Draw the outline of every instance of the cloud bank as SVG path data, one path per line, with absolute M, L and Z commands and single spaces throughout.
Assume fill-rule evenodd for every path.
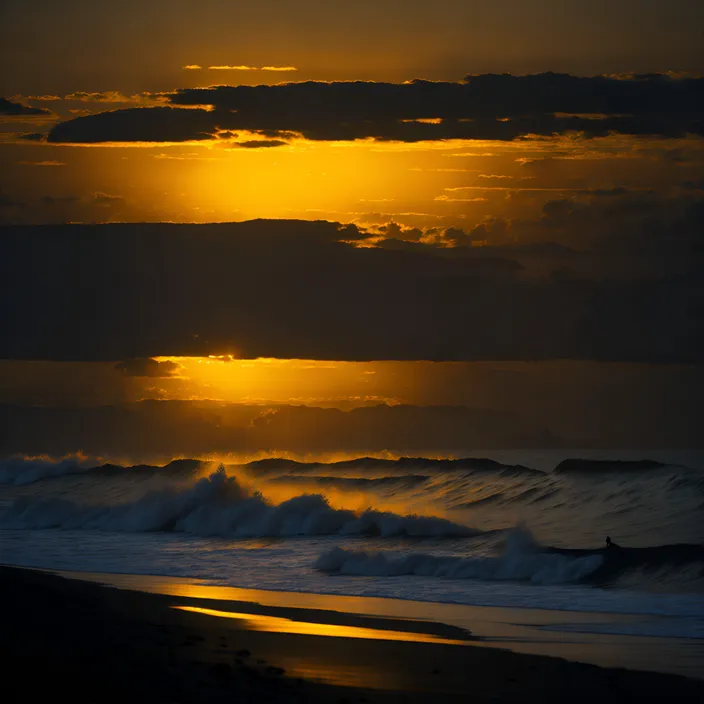
M 42 108 L 36 108 L 8 100 L 0 97 L 0 115 L 16 117 L 51 115 L 52 113 L 50 110 Z
M 442 361 L 584 359 L 603 361 L 667 363 L 700 363 L 704 361 L 704 283 L 700 275 L 702 200 L 693 200 L 684 218 L 681 208 L 663 232 L 648 232 L 652 217 L 630 235 L 596 241 L 590 253 L 542 244 L 472 247 L 473 237 L 503 232 L 507 224 L 497 221 L 480 224 L 481 233 L 450 232 L 442 237 L 455 240 L 451 249 L 395 239 L 399 247 L 356 247 L 370 234 L 350 224 L 285 220 L 203 225 L 135 224 L 0 228 L 0 319 L 4 333 L 0 341 L 0 357 L 20 359 L 109 360 L 232 353 L 243 358 L 265 357 L 348 360 L 412 359 Z M 589 216 L 574 211 L 569 205 L 528 226 L 555 229 Z M 590 261 L 622 261 L 621 269 L 588 271 Z M 524 266 L 532 258 L 544 263 L 542 275 L 529 276 Z M 631 263 L 643 257 L 652 264 L 642 272 Z M 625 208 L 643 208 L 632 202 Z
M 183 141 L 209 139 L 220 129 L 295 131 L 310 140 L 351 140 L 368 138 L 406 142 L 453 139 L 512 140 L 529 135 L 547 136 L 577 131 L 590 138 L 613 134 L 679 137 L 704 134 L 704 79 L 655 74 L 620 77 L 579 77 L 563 74 L 545 73 L 523 76 L 489 74 L 469 77 L 459 83 L 416 81 L 401 84 L 366 82 L 306 82 L 250 86 L 222 86 L 178 90 L 168 96 L 172 107 L 132 109 L 83 116 L 56 125 L 49 134 L 49 142 L 68 143 Z M 231 70 L 252 67 L 227 67 Z
M 120 362 L 115 365 L 115 369 L 122 372 L 127 376 L 157 378 L 167 378 L 175 374 L 179 366 L 177 363 L 170 361 L 160 361 L 148 358 L 146 359 L 137 359 L 127 360 Z

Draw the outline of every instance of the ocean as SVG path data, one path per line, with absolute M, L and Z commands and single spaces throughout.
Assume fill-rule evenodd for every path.
M 418 602 L 640 616 L 626 619 L 581 619 L 580 632 L 704 640 L 704 452 L 515 450 L 451 453 L 456 459 L 410 458 L 356 458 L 320 464 L 273 457 L 240 465 L 182 458 L 163 465 L 120 466 L 89 458 L 7 458 L 0 463 L 0 563 L 54 570 L 187 578 L 218 586 L 360 597 L 381 597 Z M 606 549 L 606 535 L 615 543 Z

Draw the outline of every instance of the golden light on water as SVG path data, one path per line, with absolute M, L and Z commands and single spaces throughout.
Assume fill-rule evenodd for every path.
M 184 606 L 175 606 L 176 609 L 199 614 L 237 620 L 242 622 L 245 627 L 251 630 L 276 633 L 283 633 L 329 637 L 375 640 L 397 641 L 460 645 L 467 645 L 469 641 L 447 639 L 432 635 L 405 631 L 368 628 L 364 627 L 300 621 L 288 618 L 258 614 L 225 611 L 200 607 Z

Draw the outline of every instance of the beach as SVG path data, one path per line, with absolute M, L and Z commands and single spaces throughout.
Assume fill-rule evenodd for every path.
M 11 694 L 9 701 L 40 701 L 50 697 L 68 697 L 74 702 L 122 701 L 147 702 L 422 702 L 426 701 L 545 702 L 701 701 L 704 696 L 704 681 L 673 675 L 608 668 L 482 646 L 481 637 L 459 627 L 430 621 L 389 618 L 305 607 L 277 606 L 275 592 L 266 604 L 239 602 L 119 589 L 35 570 L 1 567 L 0 581 L 5 609 L 3 624 L 5 687 Z

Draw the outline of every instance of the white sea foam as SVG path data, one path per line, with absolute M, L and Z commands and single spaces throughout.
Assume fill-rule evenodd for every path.
M 489 581 L 522 581 L 544 585 L 565 584 L 578 582 L 596 570 L 602 564 L 602 558 L 597 555 L 574 557 L 540 552 L 526 531 L 516 530 L 509 535 L 503 554 L 497 557 L 479 556 L 475 557 L 442 556 L 420 553 L 400 554 L 388 552 L 375 552 L 355 551 L 336 547 L 321 554 L 312 566 L 319 571 L 335 574 L 376 577 L 405 576 L 437 577 L 452 579 L 471 579 Z

